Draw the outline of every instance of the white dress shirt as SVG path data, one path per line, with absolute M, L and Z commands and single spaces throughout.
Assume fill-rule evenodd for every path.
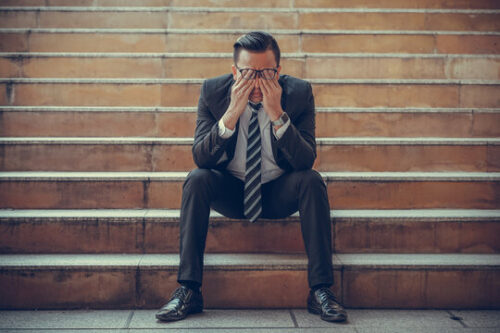
M 272 152 L 271 140 L 269 126 L 272 126 L 268 115 L 262 107 L 257 113 L 261 135 L 261 184 L 268 182 L 277 178 L 286 171 L 277 165 Z M 237 140 L 234 157 L 227 166 L 227 170 L 233 175 L 243 181 L 245 181 L 246 161 L 248 133 L 248 128 L 252 112 L 251 106 L 247 105 L 246 109 L 240 117 L 240 122 Z M 225 127 L 222 117 L 219 122 L 219 135 L 223 138 L 228 138 L 232 136 L 235 131 Z M 278 130 L 272 129 L 274 135 L 279 141 L 290 124 L 290 118 Z M 219 162 L 228 158 L 225 151 Z

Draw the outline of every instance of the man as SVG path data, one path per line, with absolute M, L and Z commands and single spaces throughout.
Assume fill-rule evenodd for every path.
M 199 100 L 194 143 L 192 149 L 194 161 L 198 167 L 189 173 L 183 187 L 180 220 L 180 262 L 177 281 L 182 285 L 174 291 L 170 299 L 155 315 L 159 320 L 170 321 L 182 319 L 191 313 L 202 312 L 203 300 L 200 288 L 202 282 L 203 258 L 208 227 L 210 208 L 230 218 L 247 219 L 254 223 L 258 218 L 280 219 L 299 211 L 303 238 L 308 258 L 308 284 L 311 289 L 307 301 L 308 312 L 319 314 L 325 321 L 345 321 L 348 316 L 329 288 L 333 283 L 330 210 L 326 184 L 319 173 L 312 168 L 316 155 L 315 130 L 315 108 L 311 85 L 306 81 L 286 75 L 280 76 L 280 50 L 276 41 L 270 34 L 263 32 L 250 32 L 237 40 L 234 46 L 232 73 L 203 81 Z

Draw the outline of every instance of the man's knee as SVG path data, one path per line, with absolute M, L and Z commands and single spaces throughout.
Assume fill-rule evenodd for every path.
M 301 185 L 304 186 L 326 186 L 327 185 L 325 181 L 319 172 L 313 169 L 308 169 L 299 171 L 298 172 L 297 176 L 299 177 Z
M 190 188 L 191 187 L 198 188 L 201 186 L 205 186 L 210 183 L 209 182 L 213 175 L 212 171 L 210 169 L 200 168 L 196 168 L 189 172 L 183 185 L 183 189 L 186 189 L 186 187 Z

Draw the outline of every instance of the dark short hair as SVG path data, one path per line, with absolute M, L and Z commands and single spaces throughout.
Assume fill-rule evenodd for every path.
M 235 65 L 238 60 L 241 49 L 256 52 L 264 52 L 269 49 L 273 51 L 276 60 L 277 66 L 279 66 L 280 60 L 280 50 L 277 42 L 274 37 L 270 34 L 266 32 L 260 31 L 254 31 L 246 34 L 238 38 L 234 44 L 233 59 Z

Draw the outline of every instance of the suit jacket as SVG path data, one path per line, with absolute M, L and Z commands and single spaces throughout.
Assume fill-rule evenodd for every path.
M 274 159 L 279 167 L 287 171 L 308 169 L 312 168 L 316 156 L 315 125 L 315 107 L 311 84 L 307 81 L 286 75 L 280 75 L 278 82 L 282 88 L 281 107 L 288 115 L 292 122 L 278 141 L 274 135 L 272 126 L 268 126 L 271 133 L 271 142 Z M 231 88 L 234 81 L 232 74 L 227 74 L 221 76 L 205 80 L 202 85 L 199 99 L 194 140 L 192 151 L 194 162 L 200 168 L 225 169 L 234 156 L 240 121 L 238 120 L 235 133 L 230 138 L 221 138 L 218 134 L 219 129 L 218 122 L 222 117 L 230 104 Z M 225 151 L 227 158 L 223 156 Z

